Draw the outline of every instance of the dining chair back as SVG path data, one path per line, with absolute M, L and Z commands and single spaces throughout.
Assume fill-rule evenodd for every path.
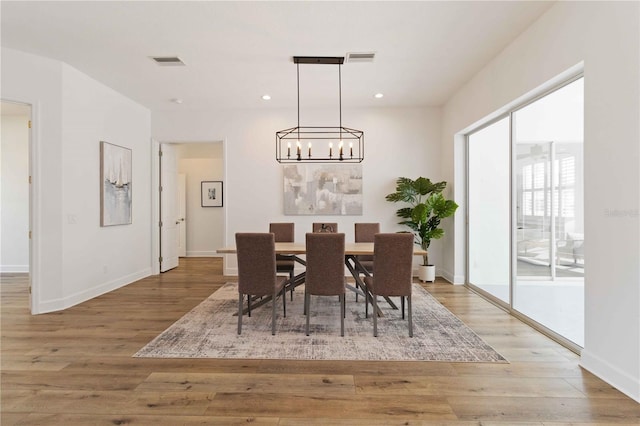
M 409 336 L 413 338 L 412 307 L 411 303 L 413 252 L 414 238 L 412 233 L 380 233 L 375 235 L 374 244 L 375 274 L 371 277 L 365 277 L 365 283 L 372 296 L 373 310 L 374 336 L 377 336 L 377 296 L 384 296 L 389 297 L 400 296 L 402 304 L 402 315 L 404 319 L 404 299 L 408 300 L 408 316 Z
M 269 232 L 273 233 L 275 237 L 275 242 L 294 242 L 295 238 L 295 223 L 269 223 Z M 293 282 L 295 275 L 295 263 L 294 256 L 288 255 L 276 254 L 276 269 L 278 273 L 288 273 L 290 282 Z M 293 300 L 293 286 L 291 286 L 291 300 Z
M 284 316 L 286 317 L 286 300 L 284 293 L 286 278 L 276 274 L 275 238 L 273 233 L 236 233 L 235 237 L 236 241 L 238 272 L 238 334 L 241 334 L 243 310 L 243 303 L 244 295 L 247 295 L 248 303 L 248 316 L 251 316 L 251 310 L 252 296 L 262 297 L 267 296 L 272 296 L 272 334 L 275 334 L 276 301 L 278 294 L 282 294 Z
M 344 233 L 306 233 L 306 262 L 305 291 L 306 335 L 309 335 L 310 311 L 310 296 L 339 296 L 340 304 L 341 336 L 344 336 L 345 298 L 345 237 Z
M 338 231 L 338 224 L 336 223 L 313 223 L 312 226 L 312 231 L 315 233 L 337 233 Z
M 380 233 L 380 223 L 354 223 L 355 231 L 355 242 L 374 242 L 374 235 Z M 370 255 L 358 255 L 357 258 L 361 266 L 365 268 L 369 273 L 373 273 L 374 267 L 374 257 Z

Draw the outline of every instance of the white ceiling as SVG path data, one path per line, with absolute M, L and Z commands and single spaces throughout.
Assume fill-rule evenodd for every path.
M 1 42 L 3 46 L 63 61 L 153 110 L 178 109 L 296 107 L 296 69 L 291 56 L 345 56 L 347 52 L 376 52 L 374 63 L 346 63 L 342 68 L 342 106 L 435 106 L 443 104 L 452 94 L 554 3 L 541 1 L 477 1 L 347 2 L 307 1 L 295 2 L 123 1 L 23 2 L 1 1 Z M 300 65 L 300 107 L 338 105 L 338 67 L 334 65 Z M 186 67 L 159 67 L 149 56 L 175 56 L 184 60 Z M 266 92 L 273 98 L 267 102 L 260 98 Z M 373 99 L 376 92 L 384 93 L 384 99 Z M 181 106 L 170 101 L 174 98 L 183 99 Z

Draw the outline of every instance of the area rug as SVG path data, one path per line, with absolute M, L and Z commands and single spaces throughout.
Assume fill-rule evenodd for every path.
M 347 291 L 347 312 L 345 320 L 345 337 L 340 336 L 340 305 L 337 297 L 312 296 L 311 301 L 310 336 L 305 335 L 305 317 L 303 313 L 304 285 L 294 290 L 294 300 L 287 299 L 287 318 L 282 317 L 282 300 L 277 298 L 276 336 L 271 335 L 271 302 L 252 310 L 252 317 L 243 316 L 242 335 L 237 335 L 237 294 L 237 284 L 227 283 L 136 353 L 133 357 L 172 358 L 219 358 L 325 360 L 441 361 L 454 362 L 508 362 L 504 358 L 418 284 L 413 285 L 413 308 L 414 338 L 409 338 L 407 321 L 401 318 L 401 311 L 392 309 L 382 298 L 379 304 L 384 316 L 378 319 L 378 338 L 372 336 L 371 305 L 369 311 L 369 318 L 365 318 L 365 309 L 363 296 L 356 302 L 354 293 Z

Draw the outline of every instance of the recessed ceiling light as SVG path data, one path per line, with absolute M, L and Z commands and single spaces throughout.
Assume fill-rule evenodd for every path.
M 271 96 L 267 94 L 263 95 L 261 98 L 264 100 L 270 100 L 271 98 Z
M 178 104 L 182 104 L 183 102 L 183 100 L 179 98 L 173 98 L 172 97 L 171 102 Z
M 383 98 L 384 95 L 381 93 L 377 93 L 373 96 L 378 99 Z

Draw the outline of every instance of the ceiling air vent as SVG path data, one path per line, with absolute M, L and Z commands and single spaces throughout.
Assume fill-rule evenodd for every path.
M 375 52 L 355 53 L 351 52 L 353 53 L 347 53 L 347 62 L 373 62 L 375 56 Z
M 185 65 L 183 61 L 178 57 L 176 56 L 172 56 L 174 57 L 151 57 L 158 65 L 163 66 L 183 66 Z

